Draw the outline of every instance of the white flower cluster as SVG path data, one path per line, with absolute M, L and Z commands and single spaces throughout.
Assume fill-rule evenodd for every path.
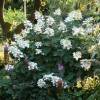
M 86 25 L 88 27 L 92 25 L 94 23 L 92 23 L 94 19 L 93 17 L 88 17 L 90 18 L 87 18 L 84 20 L 82 25 Z
M 85 69 L 83 70 L 89 70 L 91 66 L 91 61 L 87 59 L 83 59 L 81 60 L 80 61 L 81 67 Z
M 49 37 L 51 37 L 55 35 L 55 32 L 52 26 L 54 25 L 55 21 L 55 19 L 53 17 L 49 16 L 43 16 L 40 12 L 36 11 L 35 14 L 35 18 L 37 19 L 37 23 L 35 24 L 33 28 L 35 33 L 38 34 L 44 34 L 48 36 Z M 58 30 L 64 32 L 68 31 L 67 30 L 67 28 L 63 21 L 62 20 L 58 26 Z M 54 15 L 61 15 L 61 11 L 59 7 L 56 11 L 55 9 Z
M 20 51 L 16 45 L 12 46 L 9 46 L 9 53 L 10 53 L 16 58 L 23 58 L 24 56 L 22 52 Z
M 45 21 L 44 17 L 40 12 L 36 11 L 35 14 L 35 19 L 37 19 L 37 24 L 34 25 L 34 33 L 35 31 L 38 35 L 39 34 L 43 32 L 43 29 L 45 25 Z
M 59 8 L 55 10 L 54 15 L 56 15 L 60 16 L 61 14 L 61 9 Z
M 37 20 L 37 24 L 34 25 L 34 29 L 33 27 L 35 33 L 38 34 L 46 34 L 48 36 L 54 36 L 54 30 L 49 26 L 52 26 L 55 22 L 54 18 L 50 16 L 45 16 L 45 17 L 40 13 L 37 11 L 35 13 L 35 17 Z
M 79 51 L 73 53 L 73 58 L 75 58 L 78 62 L 78 58 L 79 60 L 82 56 L 82 53 Z
M 24 49 L 25 48 L 29 48 L 29 40 L 24 40 L 22 36 L 18 35 L 16 35 L 14 36 L 15 40 L 16 43 L 19 47 Z
M 14 66 L 12 65 L 7 64 L 6 66 L 5 64 L 5 69 L 6 71 L 10 71 L 14 69 Z
M 46 22 L 48 26 L 52 26 L 55 22 L 54 18 L 50 16 L 47 16 L 47 18 Z
M 62 39 L 61 38 L 60 43 L 63 47 L 63 49 L 66 49 L 66 47 L 68 51 L 69 50 L 72 48 L 72 45 L 70 40 L 66 38 L 67 39 Z
M 59 76 L 54 76 L 52 72 L 51 74 L 44 75 L 42 79 L 39 79 L 37 83 L 38 87 L 43 88 L 45 88 L 47 84 L 46 85 L 46 81 L 51 81 L 53 86 L 59 87 L 57 86 L 57 82 L 61 80 L 62 82 L 62 78 L 58 77 Z
M 79 34 L 84 35 L 85 35 L 85 31 L 83 27 L 74 27 L 72 28 L 73 32 L 73 34 L 72 32 L 73 36 L 78 36 Z
M 43 55 L 42 49 L 35 49 L 36 55 L 38 54 L 42 54 Z
M 89 26 L 91 27 L 86 27 L 85 32 L 86 33 L 88 34 L 93 32 L 93 28 L 94 30 L 93 26 Z
M 89 17 L 87 18 L 83 21 L 82 25 L 85 26 L 85 33 L 90 34 L 88 33 L 93 33 L 94 28 L 93 24 L 94 18 L 93 17 Z
M 42 46 L 42 42 L 35 42 L 35 46 L 38 48 Z
M 42 42 L 35 42 L 36 49 L 35 50 L 36 54 L 42 54 L 43 55 L 42 49 L 39 48 L 42 46 Z
M 36 24 L 34 27 L 34 32 L 36 32 L 38 34 L 42 33 L 42 29 L 40 25 Z
M 31 22 L 29 20 L 25 20 L 24 22 L 24 26 L 25 28 L 26 29 L 22 30 L 22 34 L 25 38 L 29 32 L 30 34 L 30 30 L 32 30 L 33 26 Z
M 43 16 L 42 15 L 40 12 L 36 11 L 35 14 L 35 19 L 39 19 Z
M 67 32 L 67 28 L 65 24 L 63 24 L 65 23 L 61 21 L 59 25 L 58 30 L 63 32 Z
M 37 83 L 38 87 L 41 88 L 46 88 L 46 83 L 43 79 L 39 79 Z
M 37 63 L 33 62 L 28 62 L 28 69 L 30 70 L 34 70 L 34 69 L 38 70 Z
M 54 30 L 52 28 L 48 27 L 44 30 L 46 31 L 42 34 L 47 34 L 45 35 L 52 37 L 50 36 L 54 36 Z
M 28 20 L 24 21 L 24 23 L 25 29 L 30 30 L 34 27 L 33 26 L 32 23 Z
M 80 10 L 77 10 L 73 11 L 69 13 L 67 19 L 66 17 L 65 22 L 68 22 L 76 20 L 81 20 L 82 18 L 82 14 Z

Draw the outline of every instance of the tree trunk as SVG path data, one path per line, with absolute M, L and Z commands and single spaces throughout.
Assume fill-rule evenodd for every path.
M 3 10 L 4 0 L 0 0 L 0 24 L 2 24 L 4 22 L 3 17 Z

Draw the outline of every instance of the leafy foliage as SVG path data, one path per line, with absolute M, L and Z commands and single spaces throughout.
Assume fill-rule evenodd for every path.
M 25 27 L 24 31 L 23 29 L 20 35 L 15 35 L 14 38 L 15 41 L 10 44 L 9 47 L 9 52 L 14 60 L 15 62 L 14 68 L 8 65 L 4 66 L 6 67 L 0 71 L 0 97 L 3 100 L 48 100 L 90 100 L 99 99 L 100 85 L 99 75 L 94 70 L 99 69 L 99 65 L 94 63 L 96 60 L 100 61 L 100 54 L 99 56 L 100 46 L 100 30 L 98 20 L 94 17 L 81 16 L 80 11 L 78 10 L 72 11 L 72 12 L 68 14 L 66 18 L 63 18 L 62 14 L 58 8 L 53 14 L 50 10 L 50 15 L 44 15 L 44 16 L 40 13 L 39 12 L 35 12 L 35 18 L 36 16 L 35 24 L 30 23 L 30 21 L 24 21 Z M 51 75 L 51 76 L 50 80 L 47 76 L 47 80 L 43 77 L 46 75 Z M 19 24 L 20 17 L 18 15 L 17 19 Z M 42 83 L 43 82 L 38 83 L 40 79 L 44 82 Z M 54 73 L 53 77 L 50 73 Z M 55 76 L 63 77 L 59 78 Z M 23 15 L 20 16 L 23 18 Z M 57 78 L 55 79 L 53 80 L 53 78 Z M 72 3 L 71 1 L 68 2 Z M 55 84 L 52 83 L 55 82 Z
M 4 15 L 4 19 L 5 21 L 10 23 L 12 26 L 11 27 L 11 31 L 13 29 L 18 25 L 24 21 L 25 19 L 24 13 L 20 10 L 13 10 L 9 8 L 8 10 L 5 10 Z

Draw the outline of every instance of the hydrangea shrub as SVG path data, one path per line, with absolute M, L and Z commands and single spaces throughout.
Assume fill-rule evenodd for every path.
M 61 15 L 62 13 L 60 9 L 55 10 L 55 12 L 50 15 L 43 15 L 39 12 L 37 10 L 35 13 L 36 23 L 34 24 L 27 20 L 24 22 L 25 28 L 21 33 L 20 35 L 14 35 L 14 40 L 9 46 L 9 53 L 15 61 L 15 65 L 14 66 L 10 65 L 6 65 L 5 68 L 8 74 L 8 76 L 10 75 L 9 80 L 10 78 L 12 88 L 11 92 L 14 92 L 10 94 L 12 99 L 8 99 L 11 100 L 24 100 L 22 99 L 29 100 L 67 100 L 68 97 L 70 99 L 68 100 L 73 100 L 77 99 L 78 100 L 78 96 L 74 92 L 79 91 L 75 87 L 74 89 L 76 82 L 77 84 L 77 79 L 82 79 L 90 73 L 90 76 L 94 74 L 95 65 L 93 63 L 96 59 L 100 60 L 100 56 L 98 55 L 97 48 L 100 50 L 100 36 L 99 31 L 100 31 L 99 27 L 97 30 L 99 23 L 95 21 L 96 20 L 92 17 L 86 18 L 82 15 L 81 11 L 77 10 L 73 11 L 68 14 L 66 18 L 63 19 Z M 78 95 L 80 95 L 84 94 L 84 92 L 83 92 Z M 86 99 L 85 96 L 84 99 Z

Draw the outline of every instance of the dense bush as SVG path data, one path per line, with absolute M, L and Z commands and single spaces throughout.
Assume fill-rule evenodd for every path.
M 8 46 L 9 52 L 10 53 L 12 58 L 14 59 L 15 63 L 14 65 L 6 65 L 4 69 L 0 71 L 0 95 L 2 99 L 3 100 L 58 100 L 93 100 L 97 98 L 99 97 L 91 96 L 92 93 L 96 93 L 97 96 L 99 92 L 94 90 L 98 88 L 100 84 L 99 80 L 99 76 L 96 75 L 98 74 L 96 71 L 97 69 L 100 70 L 98 64 L 95 64 L 96 60 L 100 60 L 100 53 L 99 55 L 100 47 L 100 37 L 99 30 L 100 32 L 99 23 L 92 17 L 87 18 L 86 16 L 84 17 L 79 10 L 72 11 L 68 15 L 64 20 L 61 15 L 62 13 L 60 9 L 56 9 L 55 12 L 50 15 L 43 16 L 42 14 L 36 11 L 35 13 L 36 23 L 37 24 L 32 25 L 29 20 L 24 22 L 25 28 L 21 33 L 20 35 L 14 35 L 14 41 Z

